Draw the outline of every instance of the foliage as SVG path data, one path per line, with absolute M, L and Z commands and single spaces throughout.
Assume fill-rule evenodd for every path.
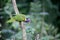
M 6 4 L 3 4 L 3 2 L 1 2 L 1 4 L 2 6 L 5 5 L 4 7 L 2 7 L 2 10 L 0 10 L 0 15 L 4 17 L 2 17 L 3 18 L 3 20 L 1 19 L 1 17 L 0 18 L 2 22 L 4 23 L 4 25 L 2 25 L 2 27 L 3 29 L 1 30 L 2 31 L 2 36 L 4 40 L 6 39 L 6 40 L 12 40 L 13 39 L 13 40 L 22 40 L 22 31 L 20 27 L 19 22 L 18 21 L 25 21 L 26 20 L 26 18 L 30 18 L 30 22 L 29 23 L 24 22 L 24 24 L 26 26 L 27 40 L 60 40 L 60 33 L 57 33 L 58 29 L 57 26 L 56 27 L 53 25 L 53 23 L 58 15 L 59 14 L 60 15 L 59 12 L 57 11 L 58 10 L 58 7 L 56 5 L 53 5 L 50 0 L 44 0 L 44 5 L 43 5 L 43 0 L 39 0 L 38 1 L 37 0 L 36 1 L 34 0 L 34 2 L 30 2 L 26 0 L 21 1 L 21 0 L 16 0 L 17 1 L 17 5 L 20 11 L 21 11 L 21 13 L 24 13 L 24 14 L 18 14 L 18 15 L 15 15 L 15 13 L 13 9 L 13 7 L 11 1 L 8 1 L 6 0 Z M 28 15 L 24 15 L 24 14 L 28 14 Z M 44 6 L 44 9 L 43 9 L 43 6 Z M 60 19 L 58 23 L 60 22 Z M 7 21 L 7 23 L 5 23 Z M 56 24 L 57 24 L 57 21 Z M 2 1 L 2 0 L 1 0 Z M 5 3 L 5 2 L 4 2 Z M 43 10 L 44 10 L 44 11 Z

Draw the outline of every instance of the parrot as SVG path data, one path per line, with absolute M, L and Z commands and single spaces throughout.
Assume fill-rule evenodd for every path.
M 16 14 L 16 15 L 10 18 L 7 22 L 7 23 L 11 23 L 15 21 L 21 22 L 22 21 L 26 21 L 26 17 L 25 16 L 27 15 L 21 14 Z
M 17 14 L 11 18 L 7 21 L 7 23 L 11 23 L 15 21 L 22 22 L 22 21 L 26 22 L 30 22 L 30 19 L 25 17 L 27 16 L 23 14 Z
M 16 21 L 25 21 L 26 19 L 26 15 L 22 14 L 17 14 L 17 15 L 13 17 Z

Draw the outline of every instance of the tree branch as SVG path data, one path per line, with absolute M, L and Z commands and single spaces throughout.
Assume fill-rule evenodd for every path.
M 26 32 L 24 24 L 24 22 L 19 22 L 22 29 L 23 35 L 23 40 L 27 40 Z M 16 14 L 19 14 L 19 11 L 16 4 L 16 0 L 12 0 L 12 5 L 13 3 L 14 10 Z
M 19 11 L 16 4 L 16 0 L 12 0 L 13 7 L 16 14 L 19 14 Z

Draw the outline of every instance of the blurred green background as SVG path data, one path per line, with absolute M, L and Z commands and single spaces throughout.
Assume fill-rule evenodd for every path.
M 26 31 L 27 35 L 27 40 L 60 40 L 60 10 L 59 6 L 60 8 L 60 4 L 59 0 L 16 0 L 17 5 L 19 10 L 21 13 L 26 15 L 26 17 L 30 18 L 31 21 L 28 23 L 25 22 Z M 1 39 L 0 40 L 13 40 L 11 39 L 18 40 L 22 40 L 22 31 L 20 27 L 19 29 L 19 23 L 17 22 L 15 22 L 8 24 L 6 22 L 9 18 L 10 20 L 10 15 L 14 16 L 15 14 L 12 4 L 11 0 L 0 0 L 0 35 L 2 35 Z

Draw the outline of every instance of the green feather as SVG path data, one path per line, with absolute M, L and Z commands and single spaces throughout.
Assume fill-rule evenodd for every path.
M 25 21 L 26 18 L 24 14 L 17 14 L 17 15 L 13 17 L 9 20 L 8 19 L 7 23 L 11 23 L 15 21 L 19 21 L 17 22 L 21 21 Z
M 14 17 L 13 19 L 12 17 L 11 19 L 7 21 L 7 23 L 11 23 L 15 21 Z
M 13 17 L 16 21 L 25 21 L 26 17 L 25 19 L 25 15 L 21 14 L 17 14 L 17 15 Z

